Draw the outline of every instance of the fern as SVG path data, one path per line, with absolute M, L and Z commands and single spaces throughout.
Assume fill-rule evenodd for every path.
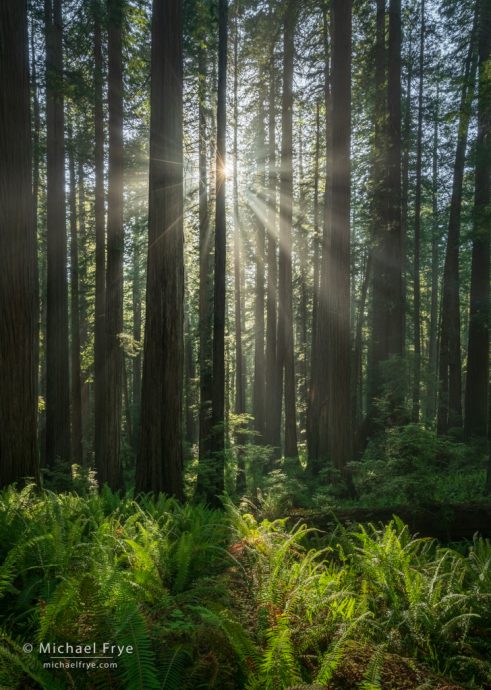
M 150 641 L 146 622 L 136 604 L 130 600 L 121 600 L 114 614 L 114 638 L 119 645 L 129 646 L 133 647 L 133 653 L 123 654 L 118 661 L 123 670 L 121 676 L 126 690 L 159 690 L 160 684 L 155 663 L 155 657 Z
M 249 690 L 257 690 L 261 688 L 265 690 L 282 690 L 301 681 L 300 670 L 296 658 L 288 620 L 286 616 L 281 616 L 278 620 L 276 626 L 267 632 L 267 643 L 258 674 L 253 677 L 248 685 Z
M 190 655 L 182 646 L 177 646 L 165 654 L 161 660 L 160 666 L 161 690 L 181 690 L 186 666 L 189 661 Z
M 11 680 L 15 673 L 14 669 L 22 675 L 26 676 L 38 684 L 44 690 L 61 690 L 66 686 L 53 678 L 45 670 L 42 663 L 35 653 L 25 653 L 22 648 L 22 643 L 16 640 L 4 631 L 0 631 L 0 673 Z
M 374 650 L 365 672 L 363 681 L 360 685 L 360 690 L 382 690 L 381 679 L 385 656 L 386 644 L 382 643 Z

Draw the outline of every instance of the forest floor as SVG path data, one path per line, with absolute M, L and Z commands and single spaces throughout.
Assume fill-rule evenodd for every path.
M 151 689 L 285 690 L 289 688 L 321 688 L 325 690 L 400 690 L 414 688 L 491 688 L 491 543 L 479 537 L 450 549 L 427 537 L 416 538 L 398 517 L 383 526 L 339 525 L 323 531 L 284 519 L 266 520 L 240 510 L 228 501 L 224 511 L 211 511 L 199 505 L 181 505 L 167 498 L 134 500 L 105 491 L 81 496 L 71 493 L 36 492 L 28 487 L 20 492 L 9 488 L 0 495 L 0 687 L 7 689 Z M 107 641 L 134 648 L 117 659 L 117 669 L 47 669 L 49 660 L 38 644 L 49 641 L 58 644 L 102 644 Z

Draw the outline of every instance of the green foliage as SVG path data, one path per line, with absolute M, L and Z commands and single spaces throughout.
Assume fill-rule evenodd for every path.
M 269 472 L 264 478 L 261 486 L 257 491 L 257 502 L 263 516 L 270 518 L 287 513 L 293 508 L 311 505 L 311 494 L 304 473 L 297 465 L 287 466 L 288 460 L 277 463 L 278 467 Z
M 352 464 L 353 476 L 360 498 L 370 503 L 388 503 L 392 505 L 411 504 L 423 504 L 436 501 L 449 502 L 475 501 L 482 494 L 485 483 L 485 458 L 476 453 L 473 448 L 444 437 L 438 437 L 435 432 L 418 425 L 411 425 L 391 427 L 371 441 L 361 461 Z
M 0 494 L 0 685 L 6 688 L 38 687 L 54 690 L 58 687 L 187 690 L 198 688 L 277 690 L 314 683 L 335 688 L 347 687 L 348 666 L 364 690 L 395 688 L 393 678 L 423 678 L 429 687 L 438 687 L 437 673 L 472 687 L 482 687 L 491 678 L 491 543 L 477 537 L 464 554 L 438 545 L 433 540 L 412 538 L 406 526 L 396 519 L 383 528 L 367 525 L 323 535 L 301 523 L 289 527 L 286 520 L 260 521 L 227 502 L 225 512 L 208 510 L 199 505 L 183 505 L 162 496 L 134 501 L 105 491 L 83 497 L 72 494 L 37 493 L 32 486 L 19 492 L 10 487 Z M 47 655 L 39 653 L 40 642 L 101 645 L 106 642 L 132 647 L 133 652 L 117 657 L 117 669 L 46 669 Z M 32 654 L 23 652 L 25 642 L 33 644 Z
M 197 687 L 191 679 L 198 669 L 204 683 L 213 678 L 213 669 L 202 662 L 212 655 L 217 655 L 232 677 L 240 676 L 245 646 L 242 630 L 226 610 L 227 598 L 220 575 L 230 562 L 226 549 L 228 530 L 223 513 L 210 511 L 200 506 L 181 506 L 175 501 L 161 497 L 155 500 L 144 498 L 138 504 L 129 498 L 119 498 L 107 490 L 84 498 L 71 494 L 36 493 L 32 486 L 19 493 L 12 489 L 5 490 L 0 497 L 0 584 L 1 608 L 0 679 L 10 678 L 5 687 L 20 688 L 27 678 L 45 688 L 67 687 L 119 687 L 127 689 L 176 688 Z M 118 668 L 109 670 L 43 669 L 47 656 L 37 651 L 41 642 L 102 645 L 105 641 L 132 647 L 132 652 L 117 658 Z M 35 648 L 31 654 L 22 652 L 22 642 L 31 642 Z

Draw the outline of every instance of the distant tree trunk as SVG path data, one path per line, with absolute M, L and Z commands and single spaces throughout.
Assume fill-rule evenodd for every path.
M 427 376 L 428 380 L 427 401 L 425 414 L 427 423 L 433 423 L 436 411 L 437 385 L 437 357 L 438 322 L 439 256 L 439 220 L 438 197 L 438 159 L 439 127 L 439 90 L 437 86 L 437 92 L 434 119 L 433 132 L 432 169 L 432 226 L 431 249 L 431 293 L 430 322 L 428 352 L 428 371 Z
M 126 434 L 129 445 L 133 437 L 132 423 L 132 419 L 130 403 L 130 399 L 129 384 L 127 366 L 127 360 L 125 356 L 123 356 L 123 399 L 126 422 Z
M 293 204 L 292 131 L 293 97 L 294 35 L 296 20 L 296 2 L 289 0 L 285 9 L 284 30 L 282 116 L 282 132 L 280 182 L 280 236 L 279 259 L 279 311 L 277 345 L 278 371 L 277 389 L 281 392 L 284 384 L 284 422 L 285 426 L 284 453 L 285 458 L 298 458 L 296 419 L 296 400 L 294 362 L 292 286 L 292 226 Z
M 185 356 L 184 377 L 185 399 L 185 434 L 186 442 L 190 447 L 196 442 L 197 432 L 195 417 L 195 378 L 196 374 L 193 347 L 193 329 L 188 314 L 185 314 Z
M 490 190 L 491 168 L 491 80 L 489 72 L 491 40 L 491 0 L 479 0 L 479 81 L 478 104 L 478 136 L 476 150 L 474 225 L 472 253 L 470 310 L 466 388 L 465 395 L 465 431 L 467 438 L 474 437 L 486 438 L 488 419 L 490 294 Z
M 371 336 L 368 353 L 367 382 L 368 401 L 366 439 L 371 431 L 372 421 L 376 414 L 375 401 L 381 394 L 382 386 L 381 362 L 387 358 L 387 350 L 385 330 L 386 324 L 385 316 L 386 282 L 384 265 L 385 233 L 384 221 L 385 201 L 384 192 L 385 180 L 385 135 L 387 124 L 386 75 L 385 18 L 386 0 L 377 0 L 376 19 L 376 34 L 374 50 L 375 62 L 374 87 L 375 91 L 375 100 L 373 113 L 374 135 L 373 155 L 371 172 L 373 191 L 371 202 L 372 268 L 370 287 L 370 316 Z
M 72 461 L 78 464 L 82 464 L 82 404 L 81 381 L 81 366 L 80 355 L 81 351 L 80 330 L 79 279 L 78 225 L 77 220 L 77 184 L 75 170 L 75 157 L 73 133 L 70 125 L 69 130 L 69 202 L 70 224 L 70 287 L 71 307 L 70 311 L 71 329 L 71 417 L 72 439 Z
M 260 82 L 259 91 L 258 125 L 256 137 L 257 183 L 258 189 L 256 196 L 259 210 L 256 216 L 256 250 L 255 317 L 254 366 L 253 410 L 255 430 L 259 435 L 258 442 L 263 442 L 265 430 L 265 320 L 264 316 L 265 300 L 265 233 L 264 210 L 262 204 L 265 186 L 265 132 L 264 87 Z M 260 74 L 259 78 L 261 83 L 265 75 Z
M 207 144 L 208 166 L 209 171 L 208 188 L 208 196 L 210 203 L 210 210 L 213 205 L 213 200 L 215 199 L 216 187 L 216 146 L 217 124 L 216 120 L 217 110 L 217 91 L 218 87 L 217 64 L 217 51 L 213 51 L 211 58 L 211 71 L 209 105 L 209 116 L 210 120 Z M 213 264 L 210 270 L 210 280 L 213 281 Z M 213 288 L 211 291 L 211 302 L 213 302 Z M 211 321 L 213 321 L 213 308 L 211 311 Z M 211 231 L 210 229 L 210 247 L 212 242 Z M 211 397 L 210 399 L 210 421 L 211 419 Z M 212 325 L 210 332 L 212 334 Z M 205 62 L 206 60 L 206 52 L 205 54 Z
M 421 351 L 421 301 L 420 268 L 421 222 L 422 190 L 422 156 L 423 134 L 423 91 L 424 67 L 425 19 L 425 0 L 421 2 L 421 18 L 419 64 L 418 124 L 417 131 L 416 154 L 415 208 L 414 229 L 414 263 L 413 274 L 414 296 L 413 314 L 414 322 L 414 361 L 412 407 L 412 418 L 415 423 L 419 422 L 420 408 Z
M 404 313 L 404 297 L 402 290 L 403 259 L 401 248 L 401 107 L 401 0 L 389 0 L 389 25 L 387 87 L 388 101 L 387 134 L 387 216 L 388 248 L 387 258 L 388 266 L 388 285 L 392 286 L 391 293 L 387 306 L 386 317 L 388 341 L 388 356 L 402 357 L 404 353 L 403 328 Z M 400 393 L 395 393 L 396 400 L 400 397 Z
M 87 294 L 88 286 L 87 274 L 88 256 L 88 245 L 86 217 L 85 177 L 83 160 L 79 156 L 77 173 L 78 183 L 78 219 L 82 269 L 79 273 L 80 297 L 80 325 L 81 353 L 86 349 L 89 337 L 88 304 Z M 90 395 L 89 370 L 82 368 L 81 395 L 82 437 L 82 463 L 87 463 L 87 450 L 89 446 L 88 432 L 89 426 L 89 415 Z
M 219 28 L 218 49 L 217 131 L 216 158 L 216 210 L 215 233 L 214 278 L 213 357 L 212 410 L 212 434 L 213 470 L 207 482 L 206 499 L 212 505 L 218 505 L 220 497 L 224 490 L 225 412 L 225 323 L 226 257 L 226 101 L 228 13 L 228 0 L 219 0 L 218 13 Z
M 406 315 L 407 307 L 407 247 L 409 204 L 409 164 L 411 144 L 412 116 L 412 89 L 413 71 L 412 48 L 412 31 L 410 27 L 408 38 L 409 42 L 407 68 L 407 73 L 403 136 L 402 159 L 401 163 L 402 181 L 401 216 L 401 252 L 403 257 L 402 278 L 402 291 L 404 303 L 403 308 L 403 342 L 406 343 L 407 321 Z
M 354 392 L 353 413 L 354 427 L 357 429 L 361 422 L 363 411 L 363 394 L 362 361 L 363 355 L 362 351 L 363 341 L 363 328 L 365 320 L 365 314 L 368 292 L 371 279 L 372 267 L 372 253 L 369 249 L 366 262 L 358 310 L 358 316 L 356 321 L 356 325 L 353 360 L 354 366 L 352 388 Z
M 462 382 L 460 328 L 459 267 L 460 227 L 463 181 L 470 114 L 477 64 L 475 45 L 475 29 L 473 29 L 466 60 L 460 105 L 458 135 L 453 174 L 452 192 L 442 290 L 441 325 L 439 341 L 439 389 L 437 415 L 437 432 L 444 435 L 450 428 L 458 428 L 462 426 Z
M 337 469 L 348 479 L 347 465 L 352 459 L 352 435 L 351 431 L 352 409 L 351 387 L 350 280 L 350 222 L 351 166 L 350 148 L 351 136 L 351 68 L 352 0 L 333 0 L 332 71 L 332 130 L 334 134 L 332 144 L 331 211 L 331 233 L 328 257 L 328 364 L 327 368 L 328 384 L 328 429 L 327 433 L 328 457 Z
M 37 374 L 38 298 L 36 240 L 32 200 L 33 196 L 31 171 L 32 155 L 28 61 L 27 15 L 25 2 L 5 2 L 0 4 L 0 158 L 2 162 L 0 172 L 0 487 L 29 478 L 39 479 L 37 436 Z
M 151 95 L 149 205 L 149 240 L 142 395 L 140 443 L 136 472 L 136 492 L 163 492 L 181 499 L 183 495 L 182 419 L 184 294 L 183 211 L 183 67 L 182 40 L 182 0 L 154 0 L 152 20 Z
M 307 403 L 307 448 L 309 460 L 314 457 L 316 440 L 315 423 L 313 412 L 313 404 L 317 379 L 318 356 L 317 343 L 319 292 L 320 261 L 319 256 L 320 248 L 319 225 L 319 186 L 320 164 L 320 102 L 318 101 L 316 107 L 316 129 L 315 150 L 313 179 L 314 183 L 313 206 L 314 222 L 313 245 L 313 278 L 312 311 L 311 341 L 310 350 L 310 373 Z
M 94 148 L 95 182 L 94 216 L 95 224 L 95 304 L 94 349 L 94 443 L 95 463 L 97 467 L 102 467 L 105 461 L 104 454 L 105 406 L 105 321 L 106 283 L 105 268 L 106 262 L 104 183 L 104 126 L 103 103 L 103 67 L 100 0 L 94 0 L 92 7 L 94 27 L 94 129 L 95 139 Z
M 46 39 L 46 72 L 47 78 L 46 95 L 47 161 L 47 320 L 46 345 L 47 372 L 46 393 L 46 462 L 51 467 L 59 460 L 70 461 L 70 417 L 68 319 L 67 246 L 65 208 L 65 162 L 63 78 L 62 29 L 61 0 L 45 0 Z
M 200 46 L 198 56 L 198 78 L 199 157 L 199 247 L 200 255 L 199 278 L 199 353 L 200 387 L 199 434 L 199 455 L 200 467 L 209 458 L 210 448 L 211 419 L 212 375 L 212 315 L 211 272 L 211 242 L 208 203 L 207 154 L 206 107 L 206 90 L 207 78 L 206 53 L 204 48 Z
M 109 121 L 107 243 L 105 334 L 106 357 L 105 362 L 105 413 L 104 436 L 104 457 L 99 459 L 97 467 L 100 485 L 106 483 L 113 489 L 120 489 L 123 484 L 120 451 L 123 384 L 123 351 L 120 339 L 123 329 L 123 258 L 124 250 L 123 217 L 123 83 L 122 56 L 122 23 L 123 19 L 122 0 L 108 0 L 108 99 Z
M 308 349 L 307 343 L 308 339 L 308 293 L 307 287 L 308 235 L 306 224 L 306 200 L 307 186 L 304 175 L 304 146 L 302 134 L 300 132 L 299 151 L 299 184 L 300 188 L 299 197 L 298 244 L 299 277 L 300 281 L 299 290 L 298 319 L 298 354 L 296 367 L 298 374 L 298 391 L 299 399 L 304 403 L 308 398 Z M 305 408 L 302 403 L 298 417 L 299 427 L 302 433 L 306 427 L 306 419 Z
M 276 138 L 275 79 L 274 50 L 273 46 L 271 56 L 269 90 L 268 119 L 268 203 L 267 222 L 268 232 L 267 257 L 266 347 L 265 362 L 266 369 L 265 376 L 265 441 L 278 454 L 280 445 L 281 411 L 276 379 L 277 371 L 277 303 L 278 299 L 277 202 Z
M 328 263 L 330 234 L 331 208 L 332 146 L 333 142 L 332 127 L 331 72 L 331 63 L 327 6 L 327 2 L 324 7 L 323 18 L 324 66 L 324 77 L 323 90 L 325 113 L 325 180 L 322 239 L 319 247 L 320 259 L 320 269 L 317 314 L 313 355 L 315 378 L 313 374 L 310 396 L 311 426 L 311 443 L 309 449 L 309 466 L 312 473 L 317 474 L 327 458 L 328 447 L 327 442 L 328 356 Z
M 141 287 L 140 264 L 140 243 L 138 234 L 135 232 L 133 240 L 133 291 L 132 295 L 133 311 L 133 337 L 136 347 L 141 348 L 142 324 L 142 306 Z M 136 454 L 138 450 L 139 444 L 139 425 L 141 401 L 141 380 L 142 358 L 141 352 L 139 349 L 133 358 L 132 375 L 132 387 L 133 435 L 132 444 Z
M 245 369 L 245 361 L 242 344 L 243 335 L 242 320 L 242 289 L 241 238 L 241 227 L 239 213 L 238 168 L 238 118 L 239 114 L 238 101 L 238 74 L 239 70 L 238 59 L 238 3 L 235 10 L 234 50 L 233 112 L 233 207 L 234 229 L 234 281 L 235 313 L 235 414 L 242 415 L 246 412 Z M 245 439 L 243 434 L 239 433 L 236 440 L 239 447 L 237 451 L 237 471 L 236 490 L 239 495 L 245 492 L 246 486 L 245 463 L 242 445 Z M 256 380 L 254 380 L 254 401 L 253 405 L 255 414 L 256 396 Z
M 244 366 L 244 360 L 242 348 L 242 314 L 241 275 L 242 270 L 241 263 L 241 236 L 239 212 L 238 169 L 237 159 L 238 155 L 238 46 L 237 23 L 234 35 L 234 72 L 233 95 L 233 175 L 233 207 L 234 229 L 234 274 L 235 340 L 235 412 L 242 415 L 245 411 Z

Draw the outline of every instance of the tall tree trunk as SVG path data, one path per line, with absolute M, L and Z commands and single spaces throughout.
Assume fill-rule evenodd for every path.
M 63 71 L 61 0 L 45 0 L 46 39 L 46 73 L 47 77 L 46 96 L 47 160 L 47 312 L 46 347 L 47 372 L 46 393 L 46 461 L 49 467 L 61 460 L 66 462 L 70 460 L 70 417 L 68 318 L 67 247 L 65 208 L 65 169 Z
M 316 440 L 315 421 L 313 413 L 313 406 L 317 381 L 318 352 L 317 343 L 319 292 L 320 261 L 319 256 L 320 248 L 319 225 L 319 186 L 320 164 L 320 102 L 318 101 L 316 107 L 316 131 L 314 165 L 313 179 L 314 183 L 313 206 L 314 222 L 313 245 L 313 278 L 312 311 L 311 341 L 310 350 L 310 373 L 307 406 L 307 448 L 309 460 L 315 456 Z
M 89 263 L 88 254 L 88 244 L 86 218 L 86 206 L 84 165 L 81 157 L 79 157 L 77 174 L 78 180 L 78 216 L 81 262 L 82 269 L 79 273 L 80 297 L 80 342 L 81 353 L 85 351 L 88 343 L 89 335 L 88 302 L 87 293 L 89 289 L 88 284 L 87 267 Z M 89 423 L 90 393 L 89 370 L 83 368 L 81 374 L 82 379 L 81 383 L 82 449 L 82 463 L 87 463 L 87 450 L 90 446 L 88 437 Z
M 437 86 L 433 130 L 432 165 L 432 224 L 431 247 L 431 290 L 430 323 L 428 349 L 428 370 L 427 374 L 428 386 L 426 400 L 427 400 L 425 414 L 427 423 L 433 423 L 436 411 L 437 391 L 437 363 L 438 353 L 437 343 L 438 339 L 439 265 L 439 219 L 438 196 L 438 155 L 439 133 L 439 90 Z
M 149 245 L 147 271 L 147 285 L 140 442 L 136 471 L 136 491 L 166 492 L 180 499 L 183 495 L 182 414 L 184 295 L 183 210 L 183 64 L 182 41 L 182 0 L 154 0 L 152 22 L 151 95 L 149 206 Z
M 421 351 L 421 301 L 420 268 L 421 222 L 422 190 L 422 156 L 423 134 L 423 99 L 424 65 L 425 19 L 425 0 L 422 0 L 421 9 L 419 68 L 418 118 L 416 150 L 415 212 L 414 225 L 414 259 L 413 276 L 414 298 L 413 311 L 414 327 L 414 361 L 412 403 L 412 418 L 415 423 L 419 422 L 420 408 Z
M 442 290 L 441 325 L 439 341 L 439 389 L 437 415 L 437 432 L 444 435 L 450 428 L 458 428 L 462 426 L 462 377 L 461 364 L 459 276 L 460 232 L 463 181 L 471 106 L 474 92 L 474 84 L 477 66 L 477 57 L 475 49 L 475 27 L 471 36 L 465 67 L 460 105 L 457 143 L 453 173 L 452 189 Z
M 37 440 L 37 368 L 38 304 L 36 229 L 34 224 L 31 168 L 32 160 L 26 2 L 5 2 L 0 4 L 0 114 L 0 237 L 0 486 L 23 481 L 27 476 L 39 480 Z
M 367 382 L 368 404 L 366 437 L 371 432 L 372 420 L 376 414 L 375 401 L 381 395 L 382 385 L 382 376 L 380 364 L 387 358 L 387 352 L 385 330 L 385 316 L 386 280 L 384 270 L 385 229 L 384 222 L 385 199 L 384 194 L 385 178 L 385 135 L 387 124 L 385 28 L 386 0 L 377 0 L 376 19 L 376 34 L 374 50 L 375 58 L 375 67 L 374 80 L 375 98 L 373 114 L 374 134 L 373 156 L 371 173 L 373 188 L 371 203 L 371 232 L 373 245 L 372 254 L 372 267 L 370 291 L 370 316 L 371 336 L 368 353 Z
M 199 353 L 200 387 L 199 434 L 199 455 L 200 467 L 204 464 L 209 457 L 210 449 L 212 381 L 212 315 L 211 272 L 211 240 L 210 233 L 207 168 L 206 90 L 207 78 L 206 53 L 204 48 L 200 46 L 198 56 L 198 83 L 199 170 L 199 247 L 200 255 L 199 278 Z M 203 476 L 199 474 L 199 482 Z M 203 487 L 199 487 L 201 492 Z
M 238 60 L 238 2 L 235 9 L 234 51 L 233 111 L 233 207 L 234 229 L 234 271 L 235 323 L 235 413 L 242 416 L 246 410 L 245 371 L 245 361 L 242 344 L 243 335 L 242 320 L 242 275 L 241 252 L 241 229 L 239 213 L 238 168 L 238 116 L 239 111 L 238 104 L 238 73 L 239 69 Z M 237 437 L 237 471 L 236 490 L 239 495 L 244 493 L 246 486 L 245 463 L 242 445 L 245 439 L 243 434 L 239 433 Z M 256 401 L 256 381 L 254 381 L 254 413 Z
M 375 144 L 373 172 L 374 182 L 373 226 L 374 232 L 374 249 L 372 255 L 372 339 L 369 360 L 369 385 L 368 434 L 374 429 L 373 420 L 377 414 L 376 399 L 386 395 L 390 413 L 388 423 L 395 423 L 401 420 L 401 407 L 403 402 L 402 375 L 399 364 L 404 352 L 403 324 L 404 316 L 402 233 L 401 128 L 401 0 L 389 0 L 389 33 L 387 53 L 384 38 L 385 14 L 385 0 L 378 0 L 377 7 L 376 73 Z M 383 367 L 392 361 L 390 371 L 385 372 Z M 387 59 L 387 81 L 384 75 Z
M 78 232 L 77 221 L 77 184 L 75 170 L 75 158 L 74 141 L 72 127 L 69 126 L 68 154 L 69 158 L 69 202 L 70 224 L 70 289 L 71 307 L 70 311 L 71 329 L 71 413 L 72 441 L 72 461 L 78 464 L 82 464 L 82 405 L 81 382 L 81 363 L 80 359 L 81 347 L 80 335 L 79 274 Z
M 140 241 L 139 234 L 135 233 L 133 240 L 133 289 L 132 296 L 133 318 L 133 338 L 137 348 L 141 347 L 142 325 L 142 307 L 141 286 L 140 263 Z M 140 349 L 139 349 L 133 358 L 132 373 L 132 389 L 133 435 L 132 444 L 136 454 L 138 450 L 139 444 L 139 425 L 141 401 L 141 380 L 142 358 Z
M 465 394 L 465 433 L 468 438 L 473 436 L 485 438 L 488 420 L 489 363 L 490 286 L 490 189 L 491 167 L 491 79 L 489 74 L 491 39 L 491 0 L 479 0 L 479 81 L 478 104 L 478 137 L 476 151 L 474 224 L 472 255 L 470 310 L 466 389 Z
M 123 351 L 120 338 L 123 331 L 123 263 L 124 245 L 123 222 L 123 101 L 122 38 L 122 23 L 123 19 L 122 0 L 108 0 L 108 99 L 109 119 L 107 245 L 106 282 L 105 339 L 106 354 L 105 365 L 105 413 L 104 436 L 104 457 L 99 459 L 97 467 L 100 485 L 106 483 L 113 489 L 121 489 L 123 481 L 120 452 L 123 382 Z
M 280 236 L 279 259 L 279 311 L 277 349 L 278 367 L 278 377 L 277 386 L 280 393 L 284 387 L 284 457 L 289 458 L 298 458 L 296 420 L 296 400 L 294 362 L 292 284 L 292 243 L 293 163 L 292 159 L 293 149 L 292 139 L 294 40 L 294 33 L 296 21 L 296 3 L 289 0 L 285 9 L 284 28 L 283 78 L 282 111 L 282 132 L 280 182 Z
M 325 113 L 325 180 L 322 239 L 320 250 L 321 257 L 317 314 L 317 321 L 315 331 L 315 351 L 312 356 L 315 363 L 315 377 L 312 378 L 311 395 L 311 444 L 309 448 L 309 463 L 311 472 L 317 475 L 327 457 L 328 447 L 327 439 L 328 363 L 328 350 L 329 346 L 328 333 L 328 264 L 330 233 L 331 209 L 332 146 L 333 142 L 332 127 L 331 72 L 331 61 L 329 41 L 328 12 L 327 4 L 325 2 L 323 16 L 324 74 L 323 90 Z
M 331 209 L 331 233 L 328 257 L 328 364 L 327 368 L 328 384 L 328 429 L 327 433 L 328 457 L 347 479 L 347 466 L 351 459 L 352 436 L 351 431 L 352 409 L 351 387 L 350 280 L 350 218 L 351 172 L 350 144 L 351 140 L 351 67 L 352 5 L 351 0 L 333 0 L 332 71 L 332 130 L 335 134 L 332 144 Z
M 219 0 L 218 79 L 217 102 L 216 184 L 215 254 L 214 259 L 214 304 L 213 327 L 213 372 L 212 395 L 212 447 L 214 468 L 207 483 L 206 498 L 211 505 L 217 505 L 224 488 L 225 416 L 225 327 L 226 273 L 226 112 L 227 47 L 228 25 L 228 0 Z
M 389 299 L 386 312 L 387 328 L 388 356 L 402 357 L 404 353 L 403 328 L 404 313 L 404 297 L 402 290 L 403 261 L 401 239 L 401 203 L 402 199 L 401 174 L 401 44 L 402 40 L 401 27 L 401 0 L 389 0 L 389 38 L 388 42 L 387 99 L 388 104 L 387 121 L 387 180 L 386 184 L 387 194 L 388 285 L 392 285 L 392 299 Z M 396 392 L 393 397 L 400 402 L 400 392 Z
M 94 339 L 94 443 L 95 463 L 97 467 L 102 467 L 104 463 L 105 395 L 105 324 L 106 280 L 105 271 L 106 259 L 104 184 L 104 127 L 103 104 L 103 68 L 101 20 L 102 7 L 99 0 L 93 0 L 92 6 L 94 29 L 94 131 L 95 139 L 94 148 L 95 182 L 94 216 L 95 222 L 95 316 Z
M 281 410 L 276 379 L 277 371 L 277 303 L 278 299 L 277 204 L 276 136 L 275 81 L 274 47 L 273 43 L 271 57 L 269 87 L 268 120 L 268 200 L 267 223 L 268 232 L 267 253 L 266 351 L 265 358 L 266 371 L 265 376 L 265 442 L 275 450 L 275 455 L 278 455 L 280 446 Z
M 409 39 L 407 73 L 403 137 L 402 159 L 401 163 L 402 173 L 401 225 L 401 250 L 403 258 L 402 277 L 402 291 L 404 303 L 403 308 L 403 332 L 402 336 L 404 345 L 406 343 L 407 321 L 406 317 L 407 305 L 407 248 L 409 205 L 409 176 L 412 122 L 412 89 L 413 71 L 412 48 L 412 31 L 410 27 L 409 32 Z
M 266 183 L 265 176 L 265 120 L 263 76 L 261 73 L 260 77 L 258 119 L 256 138 L 257 180 L 258 190 L 256 194 L 258 209 L 256 216 L 256 253 L 255 314 L 254 367 L 253 410 L 255 429 L 259 436 L 259 441 L 263 442 L 265 430 L 265 319 L 264 315 L 265 301 L 265 232 L 264 211 L 262 203 Z
M 307 201 L 306 197 L 307 191 L 307 185 L 304 175 L 304 144 L 302 134 L 300 132 L 299 151 L 299 183 L 300 189 L 299 198 L 298 243 L 299 278 L 300 282 L 299 289 L 298 322 L 298 351 L 296 368 L 298 373 L 298 394 L 302 404 L 299 410 L 298 421 L 301 432 L 306 429 L 306 411 L 305 404 L 308 398 L 308 291 L 308 271 L 307 267 L 308 259 L 308 231 L 306 225 Z

